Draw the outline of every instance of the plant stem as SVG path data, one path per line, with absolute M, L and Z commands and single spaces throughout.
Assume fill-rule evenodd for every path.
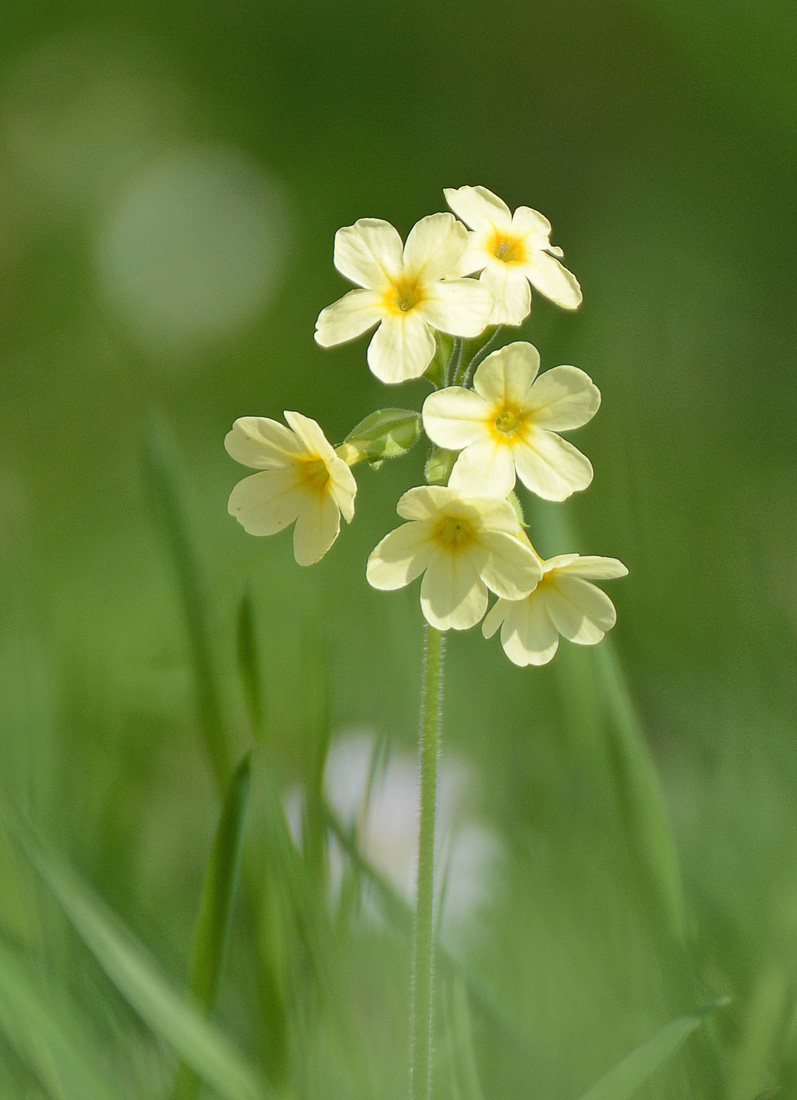
M 419 731 L 420 817 L 416 906 L 413 940 L 410 1078 L 410 1100 L 429 1100 L 431 1093 L 432 1071 L 433 1025 L 435 840 L 439 755 L 442 723 L 445 637 L 440 632 L 425 623 L 423 678 Z
M 454 341 L 450 358 L 446 367 L 444 383 L 446 387 L 453 384 L 457 384 L 457 380 L 460 370 L 462 362 L 465 343 L 462 338 L 456 338 Z
M 470 360 L 466 365 L 463 375 L 463 380 L 460 384 L 468 386 L 474 370 L 493 349 L 496 342 L 502 330 L 503 325 L 498 325 L 493 333 L 481 348 L 477 350 Z

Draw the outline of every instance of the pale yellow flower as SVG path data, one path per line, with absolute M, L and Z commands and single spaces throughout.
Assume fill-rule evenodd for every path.
M 466 186 L 457 189 L 449 188 L 443 190 L 449 206 L 471 229 L 468 247 L 459 264 L 458 274 L 481 272 L 480 281 L 489 286 L 496 298 L 490 324 L 520 325 L 531 310 L 530 285 L 561 307 L 575 310 L 583 299 L 578 280 L 559 261 L 563 255 L 562 250 L 550 244 L 551 224 L 542 214 L 528 207 L 518 207 L 513 215 L 506 203 L 486 188 Z
M 487 356 L 474 375 L 474 390 L 451 386 L 428 396 L 423 407 L 423 427 L 430 438 L 442 448 L 461 451 L 447 484 L 473 495 L 507 496 L 515 485 L 516 474 L 526 487 L 545 499 L 561 501 L 590 484 L 593 474 L 591 463 L 582 453 L 555 433 L 587 424 L 599 407 L 601 395 L 586 373 L 573 366 L 557 366 L 538 377 L 539 354 L 532 344 L 518 341 Z
M 374 588 L 392 590 L 405 586 L 424 573 L 421 589 L 421 607 L 426 620 L 438 630 L 467 629 L 479 622 L 488 606 L 487 589 L 510 599 L 519 599 L 531 592 L 541 577 L 541 567 L 537 557 L 524 541 L 515 511 L 509 501 L 493 498 L 466 497 L 456 490 L 441 486 L 426 486 L 411 489 L 402 496 L 397 507 L 398 514 L 410 521 L 384 537 L 368 558 L 367 579 Z
M 276 533 L 295 521 L 293 540 L 295 559 L 301 565 L 314 564 L 327 552 L 339 534 L 341 513 L 348 523 L 352 521 L 357 485 L 349 467 L 335 452 L 317 422 L 296 412 L 285 411 L 284 415 L 289 427 L 268 418 L 244 417 L 236 420 L 225 440 L 226 451 L 238 462 L 261 471 L 238 482 L 230 495 L 228 509 L 250 534 L 261 536 Z
M 560 634 L 571 641 L 583 645 L 596 645 L 616 622 L 616 611 L 609 597 L 590 581 L 626 576 L 628 569 L 616 558 L 568 554 L 541 561 L 543 578 L 530 595 L 517 601 L 499 599 L 485 618 L 482 629 L 485 637 L 491 637 L 501 626 L 501 641 L 506 655 L 518 666 L 543 665 L 549 662 L 557 651 Z
M 434 330 L 462 337 L 474 337 L 483 331 L 493 310 L 493 294 L 487 287 L 472 279 L 452 278 L 469 239 L 466 228 L 450 214 L 440 213 L 423 218 L 411 230 L 404 246 L 396 229 L 386 221 L 365 218 L 336 232 L 334 262 L 339 272 L 363 289 L 353 290 L 321 312 L 317 320 L 315 339 L 324 348 L 354 339 L 378 324 L 366 356 L 371 370 L 384 383 L 397 383 L 421 376 L 432 361 L 436 348 Z

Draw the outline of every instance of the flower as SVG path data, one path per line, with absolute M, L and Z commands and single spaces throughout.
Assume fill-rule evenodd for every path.
M 519 325 L 531 311 L 530 284 L 559 306 L 568 309 L 576 309 L 582 301 L 581 287 L 575 277 L 559 261 L 563 255 L 562 249 L 550 245 L 551 224 L 542 214 L 526 206 L 518 207 L 513 216 L 507 204 L 486 188 L 465 186 L 458 189 L 446 188 L 444 193 L 449 206 L 473 231 L 469 236 L 468 246 L 459 263 L 458 273 L 464 275 L 480 271 L 480 280 L 495 293 L 495 307 L 489 323 Z
M 268 418 L 246 417 L 237 419 L 225 439 L 226 450 L 238 462 L 261 471 L 245 478 L 235 486 L 229 498 L 228 511 L 238 519 L 248 533 L 259 536 L 277 533 L 295 520 L 293 542 L 296 561 L 301 565 L 314 564 L 327 552 L 339 534 L 341 513 L 348 523 L 352 520 L 357 486 L 349 467 L 335 452 L 316 421 L 295 412 L 285 411 L 284 416 L 290 428 Z
M 500 598 L 485 618 L 482 629 L 485 637 L 490 638 L 501 626 L 501 642 L 508 658 L 519 667 L 548 664 L 557 651 L 560 634 L 573 642 L 583 645 L 596 645 L 616 623 L 616 611 L 609 597 L 590 581 L 615 578 L 627 575 L 628 569 L 616 558 L 567 554 L 540 561 L 544 577 L 529 596 L 517 601 Z
M 437 351 L 433 329 L 457 336 L 474 337 L 484 330 L 493 308 L 493 293 L 474 279 L 446 278 L 455 274 L 458 261 L 467 246 L 468 232 L 451 214 L 441 213 L 425 217 L 411 229 L 404 247 L 396 229 L 386 221 L 365 218 L 336 232 L 334 262 L 339 272 L 363 289 L 352 290 L 319 314 L 314 338 L 323 348 L 352 340 L 378 324 L 366 356 L 371 370 L 384 383 L 397 383 L 423 375 Z
M 373 587 L 389 591 L 404 587 L 425 571 L 421 589 L 421 607 L 426 620 L 438 630 L 471 628 L 483 617 L 488 602 L 487 589 L 510 599 L 520 599 L 531 592 L 541 577 L 541 567 L 537 555 L 522 540 L 522 532 L 512 505 L 506 500 L 484 497 L 467 497 L 454 488 L 433 485 L 409 489 L 398 502 L 397 513 L 409 521 L 383 538 L 368 558 L 367 579 Z
M 488 355 L 474 375 L 474 390 L 451 386 L 428 396 L 423 407 L 423 423 L 428 436 L 441 447 L 462 451 L 453 468 L 448 485 L 475 495 L 507 496 L 512 490 L 517 475 L 526 487 L 545 499 L 561 501 L 589 485 L 594 474 L 589 459 L 555 432 L 578 427 L 588 422 L 600 406 L 600 393 L 587 374 L 574 366 L 558 366 L 537 377 L 540 359 L 537 349 L 529 343 L 516 342 Z

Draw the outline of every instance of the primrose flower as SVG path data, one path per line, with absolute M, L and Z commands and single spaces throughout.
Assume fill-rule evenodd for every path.
M 543 578 L 530 595 L 518 601 L 499 599 L 485 618 L 482 629 L 484 636 L 490 638 L 501 626 L 501 642 L 508 658 L 518 666 L 543 665 L 551 661 L 558 648 L 560 634 L 574 643 L 585 645 L 596 645 L 616 623 L 616 611 L 609 597 L 590 581 L 626 576 L 628 570 L 618 559 L 607 557 L 568 554 L 541 561 Z
M 523 539 L 521 529 L 513 507 L 508 501 L 495 498 L 464 496 L 456 489 L 433 485 L 411 489 L 402 496 L 397 505 L 398 514 L 409 521 L 383 538 L 368 558 L 367 579 L 376 589 L 391 590 L 403 587 L 425 572 L 421 588 L 421 607 L 426 620 L 439 631 L 468 629 L 479 622 L 488 606 L 487 589 L 508 599 L 520 599 L 530 594 L 542 576 L 539 559 Z
M 488 355 L 475 372 L 473 390 L 452 386 L 429 395 L 423 405 L 423 422 L 427 435 L 442 448 L 461 451 L 449 479 L 449 486 L 476 495 L 508 496 L 515 484 L 516 474 L 527 488 L 546 499 L 560 501 L 589 485 L 593 476 L 592 464 L 578 449 L 555 433 L 581 426 L 590 420 L 600 405 L 600 392 L 585 372 L 573 366 L 558 366 L 537 377 L 540 361 L 538 350 L 530 343 L 516 342 Z
M 296 412 L 285 411 L 284 415 L 289 427 L 268 418 L 246 417 L 237 419 L 225 439 L 226 450 L 238 462 L 261 471 L 245 478 L 235 486 L 229 498 L 228 511 L 238 519 L 248 533 L 259 536 L 276 533 L 296 521 L 293 538 L 295 560 L 301 565 L 314 564 L 327 552 L 339 534 L 341 513 L 348 523 L 352 520 L 357 486 L 349 467 L 335 452 L 317 422 Z
M 481 272 L 480 281 L 491 288 L 495 296 L 495 306 L 489 324 L 520 325 L 531 310 L 530 285 L 561 307 L 575 310 L 583 300 L 579 282 L 559 261 L 563 255 L 562 249 L 550 245 L 551 224 L 542 214 L 526 206 L 518 207 L 513 215 L 506 203 L 486 188 L 465 186 L 444 189 L 447 205 L 474 231 L 470 234 L 468 247 L 458 266 L 458 274 Z
M 423 218 L 411 230 L 404 246 L 396 229 L 385 220 L 363 219 L 336 232 L 334 262 L 338 271 L 361 288 L 353 290 L 321 312 L 316 323 L 315 339 L 323 348 L 349 341 L 378 325 L 368 349 L 367 358 L 371 371 L 384 383 L 397 383 L 423 375 L 437 351 L 433 329 L 461 337 L 475 337 L 485 328 L 493 309 L 493 292 L 473 279 L 447 277 L 457 274 L 457 264 L 467 246 L 467 229 L 450 214 L 440 213 Z

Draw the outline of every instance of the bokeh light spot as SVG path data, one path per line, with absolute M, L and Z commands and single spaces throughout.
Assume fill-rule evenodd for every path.
M 144 343 L 165 343 L 172 349 L 190 349 L 231 336 L 271 301 L 284 266 L 288 233 L 285 204 L 277 187 L 259 166 L 237 151 L 221 147 L 197 147 L 171 155 L 142 172 L 119 199 L 101 231 L 97 245 L 97 262 L 101 289 L 118 314 Z

